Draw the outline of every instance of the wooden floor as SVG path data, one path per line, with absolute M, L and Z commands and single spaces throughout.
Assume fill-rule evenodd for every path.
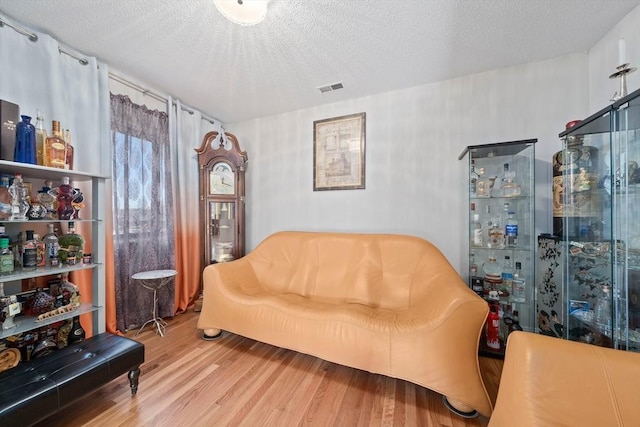
M 167 334 L 163 339 L 149 328 L 135 338 L 146 345 L 146 360 L 142 367 L 138 394 L 134 398 L 130 394 L 128 378 L 124 375 L 83 398 L 59 413 L 37 424 L 42 427 L 114 426 L 279 426 L 437 426 L 486 426 L 488 421 L 484 416 L 469 420 L 451 414 L 442 404 L 441 395 L 413 384 L 327 362 L 320 359 L 229 334 L 216 341 L 203 341 L 196 327 L 197 314 L 191 311 L 168 321 Z M 500 360 L 481 358 L 481 367 L 490 396 L 495 401 L 502 364 Z

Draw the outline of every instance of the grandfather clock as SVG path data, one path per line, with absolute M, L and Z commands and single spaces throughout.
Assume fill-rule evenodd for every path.
M 203 267 L 213 263 L 230 261 L 242 257 L 245 249 L 245 166 L 248 160 L 246 152 L 241 151 L 237 138 L 231 133 L 224 132 L 223 134 L 213 131 L 205 135 L 201 146 L 197 150 L 200 175 L 199 179 L 201 230 L 204 241 L 203 256 Z

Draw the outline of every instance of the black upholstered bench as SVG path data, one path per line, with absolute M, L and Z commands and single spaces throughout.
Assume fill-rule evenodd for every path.
M 44 357 L 20 364 L 16 367 L 0 373 L 0 426 L 29 426 L 51 415 L 60 409 L 119 376 L 128 372 L 132 396 L 137 393 L 140 364 L 144 362 L 144 345 L 128 338 L 106 333 L 101 333 L 78 344 L 69 346 Z

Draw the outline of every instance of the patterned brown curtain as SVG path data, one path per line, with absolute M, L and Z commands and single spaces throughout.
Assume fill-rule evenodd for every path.
M 153 292 L 142 287 L 139 282 L 130 278 L 134 273 L 151 270 L 174 269 L 175 259 L 173 213 L 173 198 L 171 180 L 169 124 L 167 114 L 157 110 L 151 111 L 147 107 L 134 104 L 127 96 L 111 94 L 111 131 L 113 150 L 113 239 L 116 316 L 117 329 L 123 331 L 134 329 L 152 318 Z M 158 316 L 171 318 L 174 314 L 174 284 L 170 283 L 158 291 Z

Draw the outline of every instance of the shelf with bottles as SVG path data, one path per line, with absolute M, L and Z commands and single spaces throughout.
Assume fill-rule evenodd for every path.
M 75 265 L 67 265 L 50 268 L 44 267 L 37 267 L 32 270 L 15 270 L 11 273 L 0 273 L 0 282 L 8 282 L 27 279 L 59 274 L 82 270 L 93 269 L 102 264 L 93 262 L 91 263 L 79 263 Z
M 50 325 L 59 322 L 70 319 L 83 314 L 95 312 L 101 308 L 100 306 L 96 306 L 89 303 L 82 303 L 74 310 L 42 320 L 38 320 L 37 316 L 20 315 L 15 318 L 14 322 L 16 326 L 9 329 L 0 330 L 0 339 L 5 339 L 9 337 L 21 334 L 28 331 Z
M 104 179 L 108 179 L 111 177 L 75 170 L 70 170 L 43 166 L 25 163 L 14 162 L 5 160 L 0 160 L 0 172 L 13 175 L 19 173 L 26 177 L 33 179 L 46 180 L 59 180 L 65 176 L 69 177 L 71 181 L 89 181 L 95 178 Z
M 529 198 L 533 193 L 533 177 L 530 165 L 532 145 L 537 140 L 526 140 L 506 143 L 489 144 L 469 147 L 459 156 L 459 161 L 468 155 L 469 159 L 469 200 L 488 199 L 506 199 Z

